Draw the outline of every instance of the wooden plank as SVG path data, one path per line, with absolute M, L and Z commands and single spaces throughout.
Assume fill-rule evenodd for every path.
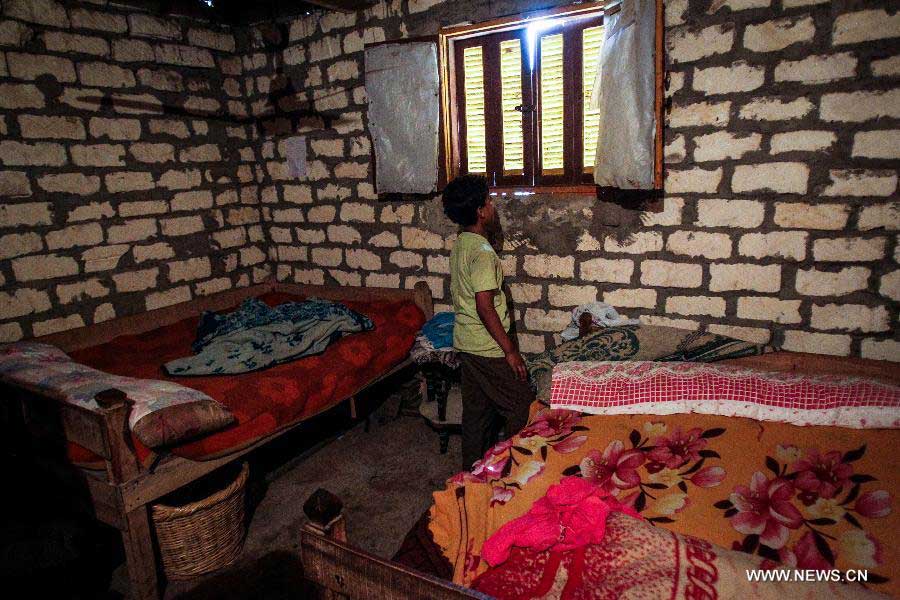
M 896 363 L 866 359 L 792 352 L 784 351 L 724 360 L 720 363 L 766 371 L 793 372 L 814 375 L 838 375 L 850 377 L 863 377 L 875 379 L 900 386 L 900 371 Z
M 126 526 L 122 531 L 122 537 L 125 553 L 130 585 L 130 597 L 136 600 L 159 600 L 159 587 L 155 553 L 148 510 L 146 505 L 130 512 L 126 516 Z
M 301 547 L 304 577 L 333 592 L 357 600 L 392 600 L 428 598 L 434 600 L 480 599 L 489 600 L 489 596 L 387 561 L 343 543 L 333 541 L 304 530 L 301 534 Z

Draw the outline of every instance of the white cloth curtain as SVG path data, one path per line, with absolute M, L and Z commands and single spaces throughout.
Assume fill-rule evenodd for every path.
M 655 0 L 623 0 L 620 11 L 605 18 L 604 36 L 598 71 L 591 99 L 592 107 L 599 110 L 600 124 L 593 179 L 598 185 L 629 189 L 652 189 L 654 184 L 655 90 Z

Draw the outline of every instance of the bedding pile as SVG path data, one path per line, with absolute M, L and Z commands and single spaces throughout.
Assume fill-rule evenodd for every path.
M 668 361 L 712 362 L 726 359 L 758 355 L 773 351 L 772 347 L 740 340 L 712 333 L 703 333 L 668 327 L 645 325 L 610 326 L 574 340 L 563 343 L 532 358 L 526 360 L 530 378 L 536 388 L 536 398 L 547 404 L 550 398 L 551 375 L 554 365 L 564 362 L 577 361 Z
M 516 435 L 495 445 L 471 470 L 451 477 L 445 490 L 435 492 L 429 530 L 453 568 L 455 583 L 471 585 L 500 597 L 521 597 L 499 593 L 503 581 L 488 578 L 489 565 L 483 558 L 484 543 L 509 522 L 526 514 L 548 489 L 566 477 L 581 477 L 635 510 L 647 523 L 676 533 L 643 539 L 652 546 L 635 556 L 662 555 L 688 543 L 677 536 L 694 536 L 720 548 L 744 551 L 755 564 L 817 570 L 866 569 L 869 588 L 894 595 L 900 592 L 896 574 L 900 572 L 900 553 L 892 546 L 894 533 L 900 531 L 900 515 L 895 506 L 900 487 L 900 430 L 891 428 L 857 429 L 830 425 L 801 426 L 780 420 L 766 421 L 737 416 L 685 412 L 681 414 L 589 414 L 572 410 L 548 408 L 535 403 L 530 423 Z M 535 574 L 515 564 L 551 565 L 543 571 L 541 586 L 557 577 L 561 563 L 569 575 L 581 569 L 587 583 L 597 562 L 596 575 L 625 567 L 610 539 L 578 556 L 524 555 L 513 549 L 509 565 L 498 566 L 529 590 L 536 584 Z M 849 422 L 860 423 L 867 391 L 879 386 L 869 381 L 870 387 L 851 386 L 833 409 Z M 667 385 L 647 377 L 630 388 L 620 380 L 610 381 L 604 392 L 649 396 Z M 794 377 L 791 384 L 810 390 L 822 383 L 821 378 Z M 684 575 L 670 569 L 676 580 L 666 590 L 687 585 Z M 724 549 L 707 550 L 720 565 Z M 742 579 L 734 584 L 748 585 L 744 572 L 728 567 Z M 690 398 L 672 404 L 689 411 Z M 808 593 L 803 583 L 788 596 Z M 717 586 L 723 586 L 724 570 L 719 570 Z M 704 597 L 726 597 L 721 589 Z M 900 394 L 896 387 L 888 390 L 895 400 Z M 896 419 L 897 407 L 885 410 Z
M 346 334 L 371 330 L 374 326 L 370 319 L 342 304 L 313 298 L 300 302 L 289 302 L 273 307 L 256 298 L 248 298 L 233 312 L 223 315 L 208 311 L 201 316 L 196 340 L 191 346 L 196 355 L 173 360 L 164 365 L 165 371 L 171 376 L 191 376 L 247 373 L 306 356 L 320 354 L 335 340 Z

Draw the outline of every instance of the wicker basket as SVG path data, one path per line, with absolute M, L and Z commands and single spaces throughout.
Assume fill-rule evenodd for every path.
M 236 479 L 224 488 L 203 499 L 178 506 L 156 504 L 152 506 L 152 513 L 165 575 L 172 580 L 183 580 L 216 570 L 233 562 L 241 551 L 245 532 L 245 489 L 249 468 L 244 462 Z

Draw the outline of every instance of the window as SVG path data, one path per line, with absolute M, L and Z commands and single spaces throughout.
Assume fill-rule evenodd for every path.
M 593 185 L 593 172 L 600 124 L 598 111 L 593 110 L 590 102 L 598 73 L 604 34 L 604 10 L 618 11 L 618 3 L 588 1 L 538 14 L 504 18 L 492 22 L 447 28 L 440 33 L 442 97 L 442 166 L 447 178 L 466 173 L 484 173 L 492 187 L 517 188 L 562 188 L 569 192 L 573 186 Z M 662 185 L 662 0 L 656 0 L 656 106 L 657 118 L 654 179 L 658 190 Z
M 444 97 L 449 109 L 445 125 L 448 148 L 448 170 L 451 176 L 466 173 L 483 173 L 494 187 L 568 186 L 591 183 L 599 123 L 589 104 L 597 73 L 599 54 L 603 38 L 603 15 L 595 5 L 569 14 L 502 24 L 483 30 L 447 34 L 443 40 L 446 63 L 445 80 L 449 83 Z

